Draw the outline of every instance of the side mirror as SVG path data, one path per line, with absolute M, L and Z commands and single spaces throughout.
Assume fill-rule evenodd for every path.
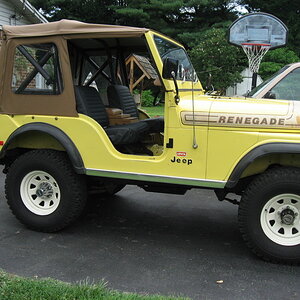
M 178 68 L 179 64 L 179 61 L 168 57 L 164 59 L 163 64 L 163 68 L 162 75 L 164 79 L 172 79 L 177 77 Z

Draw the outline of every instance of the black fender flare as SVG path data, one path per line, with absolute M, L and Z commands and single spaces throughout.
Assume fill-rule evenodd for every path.
M 60 129 L 52 125 L 45 123 L 39 122 L 35 122 L 37 123 L 32 123 L 26 124 L 16 129 L 8 138 L 1 150 L 0 155 L 1 160 L 6 154 L 8 147 L 13 140 L 18 136 L 22 135 L 26 132 L 30 132 L 34 131 L 39 132 L 46 133 L 54 138 L 63 146 L 66 151 L 75 170 L 79 174 L 85 174 L 85 169 L 83 161 L 79 152 L 75 145 L 68 135 Z
M 261 157 L 265 156 L 269 154 L 279 154 L 283 153 L 292 154 L 300 154 L 300 143 L 273 142 L 275 143 L 271 143 L 260 145 L 253 149 L 244 156 L 237 164 L 231 174 L 227 182 L 225 187 L 230 189 L 234 187 L 238 182 L 244 170 L 252 163 L 257 159 Z

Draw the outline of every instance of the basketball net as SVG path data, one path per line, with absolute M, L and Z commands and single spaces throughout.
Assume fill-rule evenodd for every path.
M 247 56 L 249 64 L 249 69 L 254 73 L 258 73 L 259 68 L 261 61 L 263 57 L 267 52 L 270 49 L 271 45 L 269 44 L 256 44 L 248 43 L 244 43 L 243 42 L 242 47 Z

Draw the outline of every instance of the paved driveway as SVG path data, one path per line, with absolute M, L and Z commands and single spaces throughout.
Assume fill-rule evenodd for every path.
M 91 197 L 86 213 L 76 224 L 57 234 L 46 234 L 30 231 L 23 227 L 9 211 L 5 202 L 3 188 L 3 175 L 1 175 L 0 230 L 0 268 L 12 273 L 27 276 L 51 277 L 65 281 L 72 282 L 88 279 L 93 282 L 103 279 L 108 282 L 108 286 L 115 289 L 143 293 L 158 293 L 172 295 L 183 295 L 198 299 L 300 299 L 300 267 L 276 265 L 264 262 L 252 255 L 243 243 L 237 227 L 237 207 L 230 204 L 218 202 L 211 191 L 203 190 L 191 190 L 183 196 L 147 193 L 136 187 L 127 187 L 116 196 L 104 201 Z M 223 284 L 218 284 L 217 280 L 223 280 Z

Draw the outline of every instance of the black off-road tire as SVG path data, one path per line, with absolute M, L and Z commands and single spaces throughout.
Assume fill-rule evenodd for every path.
M 265 260 L 277 263 L 298 264 L 300 261 L 300 234 L 299 230 L 300 224 L 299 212 L 300 204 L 300 171 L 298 168 L 286 167 L 277 167 L 270 170 L 255 178 L 249 185 L 243 195 L 240 204 L 238 217 L 240 230 L 244 239 L 251 250 L 257 255 Z M 292 224 L 287 224 L 283 222 L 283 218 L 291 217 L 295 218 Z
M 56 232 L 66 227 L 76 220 L 83 210 L 86 203 L 86 181 L 84 176 L 76 174 L 65 152 L 50 150 L 32 150 L 18 157 L 10 167 L 6 178 L 5 187 L 7 202 L 14 215 L 26 226 L 31 229 L 44 232 Z

